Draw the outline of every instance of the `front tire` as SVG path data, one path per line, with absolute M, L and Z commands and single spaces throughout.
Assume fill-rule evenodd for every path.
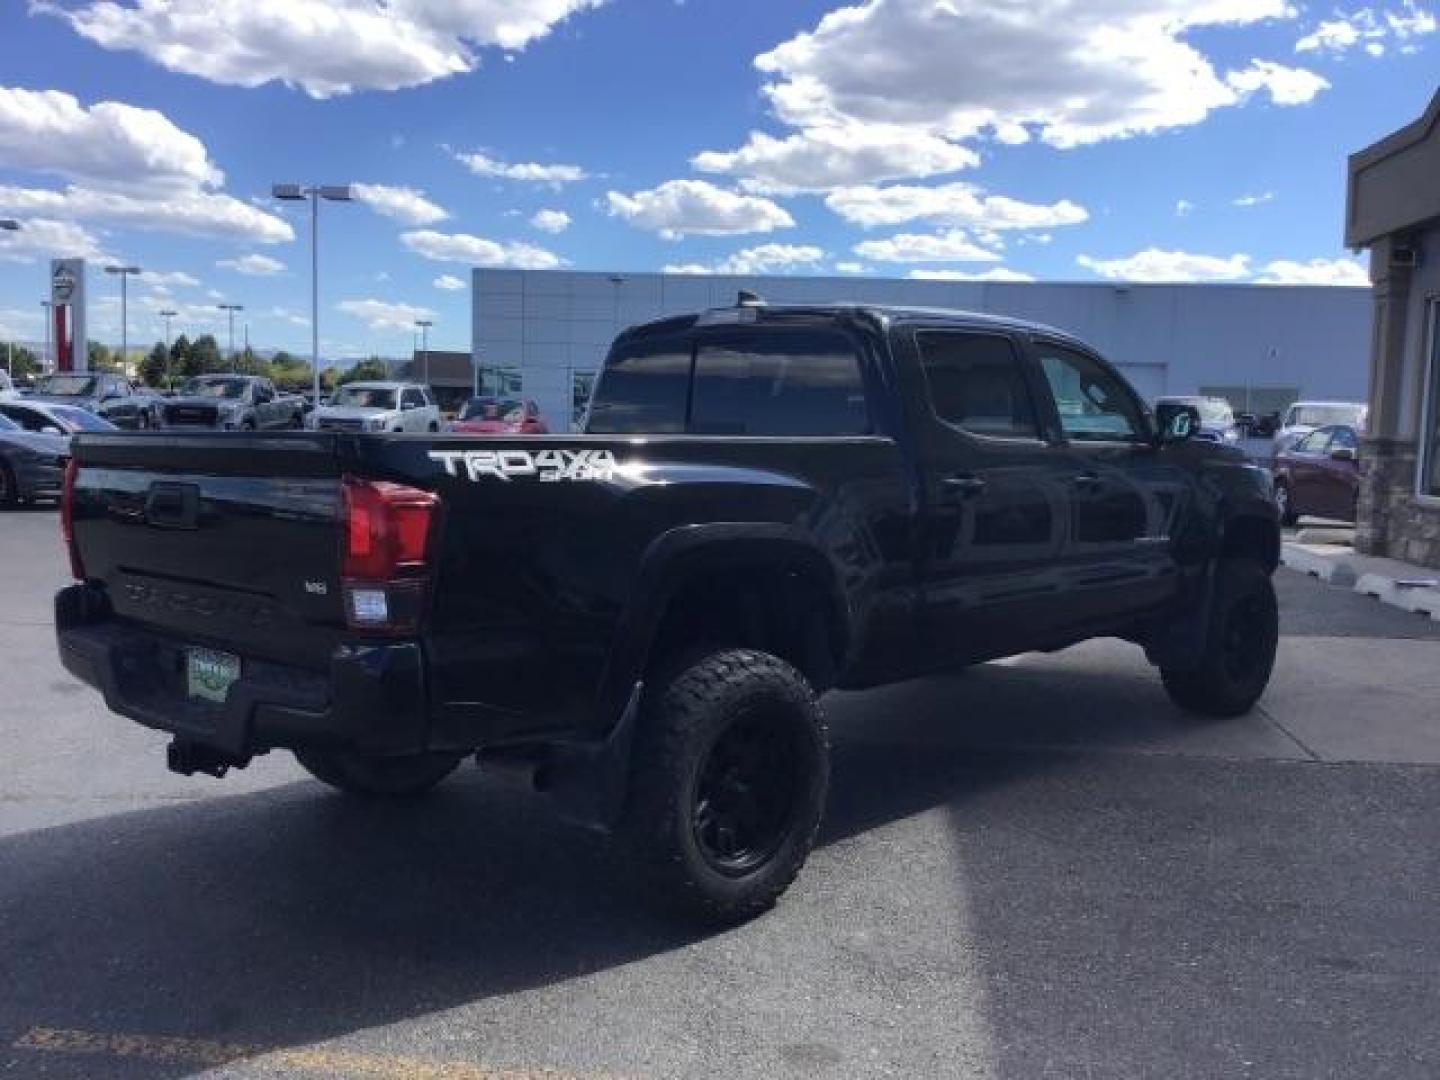
M 710 920 L 729 923 L 749 919 L 769 909 L 793 881 L 809 855 L 823 812 L 829 780 L 828 729 L 813 691 L 798 670 L 772 655 L 732 648 L 706 655 L 648 689 L 640 722 L 626 827 L 640 854 L 654 867 L 662 888 Z
M 10 509 L 18 505 L 20 501 L 18 483 L 13 469 L 4 461 L 0 459 L 0 508 Z
M 1271 577 L 1259 563 L 1249 559 L 1227 559 L 1220 562 L 1205 640 L 1198 666 L 1185 668 L 1161 667 L 1161 676 L 1170 698 L 1184 710 L 1210 717 L 1229 718 L 1246 714 L 1263 694 L 1272 673 L 1279 637 L 1278 607 Z
M 462 757 L 452 754 L 419 754 L 394 757 L 371 756 L 344 750 L 307 749 L 294 751 L 298 762 L 316 779 L 349 795 L 370 798 L 413 798 L 427 793 L 452 773 L 460 763 Z

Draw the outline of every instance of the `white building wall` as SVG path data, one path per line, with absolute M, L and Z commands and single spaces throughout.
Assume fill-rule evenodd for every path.
M 1052 325 L 1082 338 L 1122 368 L 1144 395 L 1194 393 L 1203 387 L 1289 388 L 1302 398 L 1364 401 L 1367 394 L 1371 301 L 1369 289 L 1298 286 L 1212 285 L 1114 285 L 1106 283 L 976 283 L 840 277 L 753 277 L 476 269 L 473 273 L 473 348 L 480 366 L 520 369 L 525 396 L 534 397 L 556 431 L 570 411 L 571 376 L 597 370 L 613 338 L 625 327 L 666 315 L 734 304 L 738 289 L 750 289 L 771 302 L 853 301 L 962 309 L 1017 316 Z

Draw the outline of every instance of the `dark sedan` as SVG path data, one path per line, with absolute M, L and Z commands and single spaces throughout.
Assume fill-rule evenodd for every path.
M 1359 439 L 1355 428 L 1345 425 L 1331 425 L 1316 429 L 1277 455 L 1274 462 L 1275 497 L 1284 525 L 1295 525 L 1305 515 L 1355 522 L 1360 473 L 1359 464 Z
M 63 436 L 26 432 L 4 416 L 0 416 L 0 508 L 10 508 L 23 501 L 32 501 L 39 498 L 58 498 L 61 492 L 65 466 L 69 451 L 69 439 Z

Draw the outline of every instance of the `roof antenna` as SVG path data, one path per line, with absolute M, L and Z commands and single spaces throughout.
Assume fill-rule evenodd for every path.
M 738 307 L 748 307 L 763 306 L 765 302 L 758 294 L 750 290 L 744 289 L 738 290 L 736 305 Z

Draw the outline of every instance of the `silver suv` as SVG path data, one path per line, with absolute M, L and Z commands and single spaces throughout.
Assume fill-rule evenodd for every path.
M 317 407 L 309 416 L 309 426 L 317 430 L 360 432 L 438 432 L 441 428 L 440 410 L 429 388 L 420 384 L 383 381 L 351 382 L 336 389 L 327 404 Z

